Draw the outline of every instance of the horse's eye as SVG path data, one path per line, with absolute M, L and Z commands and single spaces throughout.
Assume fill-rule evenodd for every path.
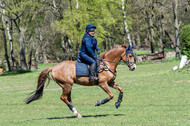
M 129 57 L 131 58 L 133 56 L 130 55 Z

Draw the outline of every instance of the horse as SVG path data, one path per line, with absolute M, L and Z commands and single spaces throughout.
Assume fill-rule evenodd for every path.
M 115 82 L 116 74 L 116 69 L 120 61 L 123 60 L 125 64 L 129 67 L 129 70 L 134 71 L 136 68 L 134 55 L 134 51 L 132 50 L 132 46 L 126 44 L 122 44 L 124 45 L 117 46 L 105 52 L 101 55 L 99 56 L 100 58 L 99 77 L 98 83 L 93 82 L 89 81 L 89 77 L 85 77 L 77 76 L 76 75 L 75 61 L 64 61 L 52 67 L 47 68 L 41 72 L 38 78 L 37 89 L 29 97 L 25 99 L 25 103 L 28 104 L 33 101 L 41 98 L 43 94 L 43 90 L 45 85 L 46 80 L 48 79 L 48 85 L 49 83 L 51 78 L 57 83 L 62 89 L 62 94 L 60 98 L 65 103 L 77 118 L 82 118 L 82 116 L 78 113 L 71 100 L 71 90 L 74 83 L 77 84 L 85 86 L 92 86 L 97 85 L 103 89 L 109 96 L 109 97 L 95 103 L 95 106 L 99 106 L 104 104 L 110 101 L 113 97 L 114 96 L 112 92 L 109 87 L 119 90 L 120 94 L 119 92 L 118 100 L 115 104 L 115 105 L 117 109 L 120 105 L 122 101 L 123 93 L 123 89 Z M 49 74 L 51 70 L 51 77 L 50 79 L 50 75 Z

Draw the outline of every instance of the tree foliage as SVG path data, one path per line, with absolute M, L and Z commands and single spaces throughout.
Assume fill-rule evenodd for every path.
M 183 52 L 184 55 L 188 56 L 189 59 L 190 57 L 190 24 L 188 25 L 186 25 L 182 28 L 180 38 L 182 42 Z
M 81 0 L 79 4 L 79 8 L 74 7 L 76 6 L 76 5 L 75 1 L 72 1 L 70 7 L 63 12 L 64 18 L 64 19 L 55 22 L 55 26 L 57 30 L 68 36 L 71 40 L 73 40 L 75 44 L 81 42 L 82 37 L 86 31 L 85 30 L 87 24 L 94 24 L 97 28 L 96 32 L 96 36 L 98 40 L 98 44 L 101 45 L 103 41 L 104 41 L 106 37 L 111 37 L 111 35 L 110 31 L 112 30 L 116 32 L 116 30 L 120 30 L 123 26 L 122 27 L 123 24 L 122 19 L 123 21 L 121 6 L 120 0 L 95 0 L 91 1 L 87 0 Z

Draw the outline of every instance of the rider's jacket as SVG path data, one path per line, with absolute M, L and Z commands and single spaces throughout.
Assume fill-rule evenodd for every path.
M 82 53 L 84 53 L 93 58 L 94 59 L 98 58 L 97 57 L 96 53 L 95 55 L 95 49 L 98 53 L 100 51 L 97 45 L 97 41 L 95 37 L 94 36 L 90 36 L 87 32 L 86 35 L 85 33 L 82 39 L 82 42 L 80 50 L 80 54 L 79 55 Z

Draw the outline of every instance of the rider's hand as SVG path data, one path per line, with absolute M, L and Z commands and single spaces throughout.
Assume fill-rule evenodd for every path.
M 97 54 L 100 55 L 100 50 L 98 50 Z
M 94 59 L 97 59 L 98 58 L 96 54 L 94 57 Z

